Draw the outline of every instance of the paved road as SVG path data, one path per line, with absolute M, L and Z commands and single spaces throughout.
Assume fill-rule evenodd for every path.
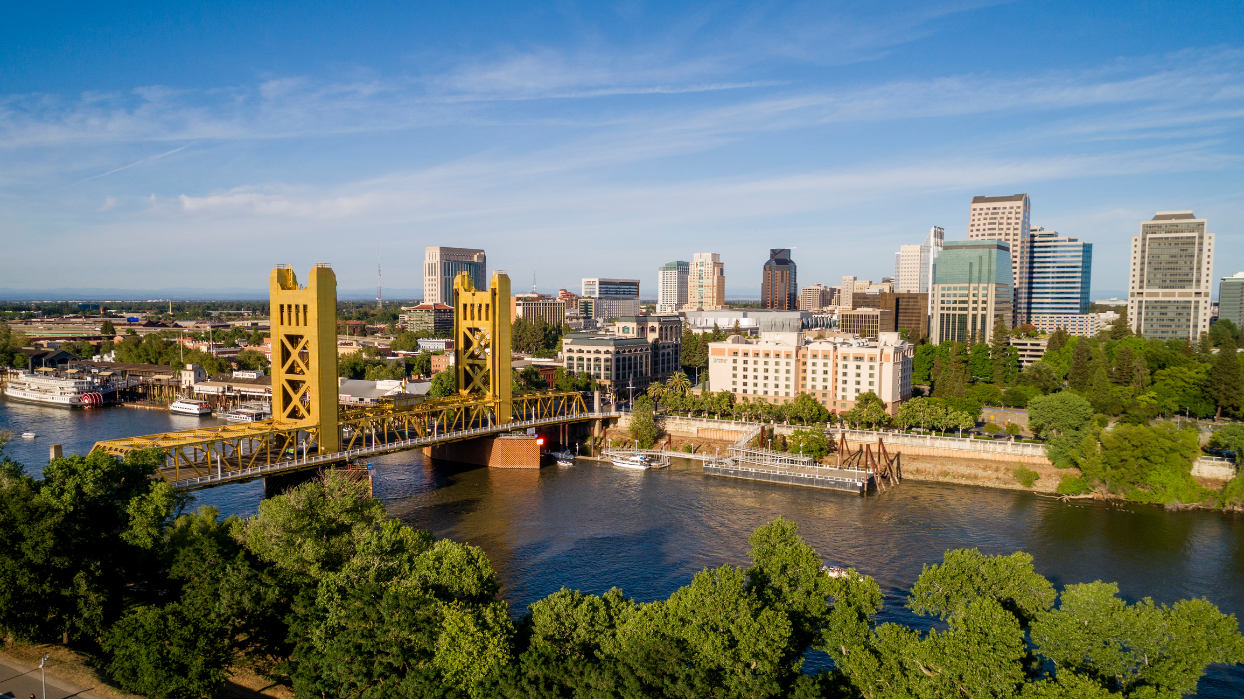
M 43 693 L 39 667 L 19 663 L 7 657 L 0 656 L 0 698 L 43 698 Z M 65 698 L 74 697 L 84 692 L 84 690 L 54 677 L 49 674 L 47 678 L 47 698 Z

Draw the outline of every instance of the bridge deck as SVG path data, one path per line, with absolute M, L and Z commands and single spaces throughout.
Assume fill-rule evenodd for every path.
M 241 482 L 287 472 L 304 470 L 364 457 L 507 433 L 512 431 L 576 421 L 618 417 L 616 412 L 598 412 L 516 421 L 501 425 L 491 425 L 394 441 L 379 442 L 367 447 L 351 449 L 333 453 L 311 455 L 238 469 L 225 470 L 221 469 L 213 473 L 179 479 L 172 478 L 172 468 L 167 468 L 162 476 L 172 482 L 176 489 L 186 491 L 195 490 L 232 482 Z

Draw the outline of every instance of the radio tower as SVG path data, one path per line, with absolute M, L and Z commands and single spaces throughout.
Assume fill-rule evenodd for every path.
M 382 289 L 381 264 L 378 258 L 377 269 L 377 297 L 378 308 L 383 308 Z

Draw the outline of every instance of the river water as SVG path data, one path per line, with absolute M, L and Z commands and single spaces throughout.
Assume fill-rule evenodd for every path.
M 1244 619 L 1244 516 L 1211 512 L 1169 512 L 1150 506 L 1073 502 L 1028 493 L 908 481 L 888 493 L 865 498 L 833 492 L 704 476 L 697 465 L 689 462 L 658 471 L 631 471 L 582 460 L 575 467 L 514 470 L 457 467 L 428 461 L 417 450 L 373 458 L 375 492 L 392 515 L 413 526 L 482 547 L 488 553 L 503 585 L 503 595 L 517 611 L 564 586 L 598 594 L 615 585 L 637 600 L 664 598 L 704 567 L 747 563 L 747 537 L 756 527 L 780 515 L 798 522 L 801 534 L 828 563 L 853 566 L 876 579 L 887 596 L 883 619 L 913 624 L 923 624 L 902 607 L 905 593 L 926 563 L 936 563 L 946 549 L 972 547 L 993 555 L 1022 550 L 1032 553 L 1038 570 L 1058 585 L 1097 580 L 1116 581 L 1128 599 L 1150 596 L 1161 603 L 1201 596 Z M 49 442 L 63 443 L 66 453 L 87 451 L 99 439 L 183 429 L 216 421 L 127 408 L 74 411 L 0 402 L 0 430 L 38 432 L 37 440 L 14 439 L 5 452 L 36 472 L 47 460 Z M 253 515 L 262 496 L 262 481 L 197 491 L 195 503 L 217 505 L 225 514 Z M 1244 696 L 1244 667 L 1211 668 L 1198 692 L 1211 698 Z

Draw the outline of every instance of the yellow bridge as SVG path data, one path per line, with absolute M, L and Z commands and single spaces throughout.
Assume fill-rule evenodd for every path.
M 379 406 L 341 410 L 338 405 L 336 335 L 336 280 L 331 268 L 323 264 L 313 267 L 307 287 L 299 287 L 290 267 L 276 267 L 271 276 L 273 419 L 261 421 L 103 441 L 93 447 L 120 457 L 134 450 L 157 449 L 165 456 L 160 476 L 184 491 L 324 466 L 374 454 L 442 444 L 522 430 L 610 417 L 609 412 L 589 411 L 581 393 L 549 392 L 512 393 L 509 278 L 503 273 L 494 273 L 489 291 L 475 290 L 468 273 L 460 273 L 455 281 L 454 341 L 456 393 L 450 397 L 426 400 L 402 398 L 382 402 Z

